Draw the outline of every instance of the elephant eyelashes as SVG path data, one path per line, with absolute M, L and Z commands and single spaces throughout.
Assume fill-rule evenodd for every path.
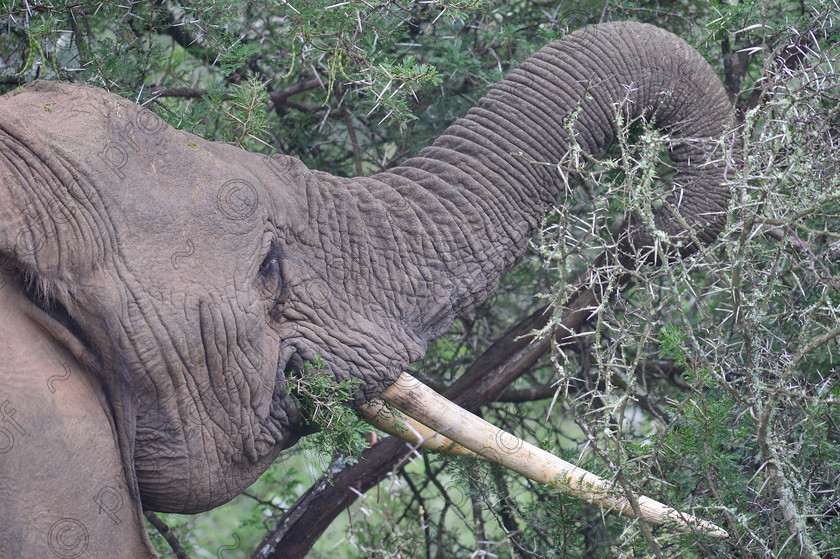
M 283 288 L 282 261 L 282 252 L 276 243 L 272 243 L 268 252 L 265 258 L 260 266 L 258 274 L 268 292 L 275 297 L 280 294 Z

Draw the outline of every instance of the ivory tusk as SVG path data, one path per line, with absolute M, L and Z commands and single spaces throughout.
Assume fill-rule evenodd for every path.
M 478 459 L 485 458 L 450 440 L 446 437 L 411 418 L 403 414 L 396 415 L 385 404 L 381 399 L 374 399 L 358 408 L 359 412 L 366 421 L 375 427 L 408 443 L 432 451 L 447 455 L 463 455 Z
M 636 517 L 629 501 L 617 495 L 609 482 L 553 455 L 496 427 L 446 399 L 407 373 L 403 373 L 397 381 L 380 395 L 382 399 L 419 422 L 474 452 L 515 471 L 538 483 L 556 486 L 560 491 L 597 504 L 630 518 Z M 637 500 L 643 518 L 652 524 L 669 525 L 683 531 L 694 529 L 701 531 L 712 537 L 727 538 L 729 533 L 714 524 L 677 511 L 651 498 L 639 496 Z

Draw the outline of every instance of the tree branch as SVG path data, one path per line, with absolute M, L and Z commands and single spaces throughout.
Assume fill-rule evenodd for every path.
M 276 111 L 281 114 L 284 107 L 290 107 L 303 112 L 311 112 L 312 109 L 288 100 L 289 97 L 307 91 L 313 90 L 322 87 L 321 81 L 317 79 L 312 79 L 307 81 L 298 83 L 281 90 L 269 92 L 269 97 Z M 185 98 L 199 98 L 208 95 L 208 90 L 202 88 L 184 87 L 162 87 L 157 89 L 153 89 L 151 93 L 152 99 L 162 97 Z
M 144 516 L 157 530 L 165 539 L 174 553 L 177 559 L 190 559 L 177 537 L 170 529 L 168 525 L 153 512 L 148 510 L 144 510 Z

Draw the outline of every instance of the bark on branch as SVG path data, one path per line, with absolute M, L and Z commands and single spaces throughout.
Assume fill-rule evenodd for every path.
M 169 526 L 152 511 L 145 510 L 144 513 L 145 518 L 154 526 L 169 545 L 177 559 L 189 559 L 189 556 L 184 549 L 176 535 L 170 530 Z
M 290 107 L 307 112 L 311 110 L 299 104 L 289 101 L 289 97 L 308 91 L 323 87 L 322 82 L 316 78 L 301 82 L 280 90 L 269 92 L 269 97 L 276 111 L 280 112 L 285 107 Z M 151 91 L 152 98 L 166 97 L 179 98 L 199 98 L 207 95 L 208 91 L 202 88 L 184 87 L 163 87 Z

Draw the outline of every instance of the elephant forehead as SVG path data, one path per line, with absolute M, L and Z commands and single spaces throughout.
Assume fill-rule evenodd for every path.
M 190 226 L 199 233 L 224 231 L 246 233 L 271 215 L 274 222 L 279 221 L 274 202 L 265 185 L 277 183 L 276 174 L 284 176 L 276 161 L 229 146 L 206 141 L 192 134 L 174 129 L 155 114 L 120 97 L 96 89 L 74 85 L 45 83 L 38 85 L 28 92 L 6 99 L 3 108 L 15 118 L 15 127 L 30 129 L 32 138 L 42 138 L 44 156 L 58 156 L 68 166 L 77 169 L 91 188 L 85 193 L 89 203 L 101 202 L 109 212 L 120 209 L 151 226 L 175 228 Z
M 150 170 L 142 188 L 124 187 L 110 194 L 111 200 L 106 202 L 108 219 L 113 226 L 120 258 L 136 275 L 173 283 L 172 288 L 187 282 L 197 282 L 220 289 L 227 287 L 239 290 L 247 277 L 253 277 L 267 244 L 268 227 L 267 210 L 259 205 L 260 192 L 254 184 L 238 179 L 219 180 L 209 176 L 207 182 L 192 185 L 178 177 Z
M 175 272 L 203 267 L 208 275 L 234 267 L 244 273 L 251 272 L 264 248 L 264 235 L 270 228 L 266 209 L 259 205 L 259 191 L 252 183 L 237 179 L 209 181 L 201 185 L 175 184 L 179 180 L 164 176 L 160 177 L 153 172 L 148 177 L 148 188 L 124 188 L 114 194 L 108 216 L 115 229 L 121 254 L 129 261 L 161 262 Z
M 195 235 L 212 234 L 238 243 L 237 236 L 247 236 L 258 230 L 273 213 L 271 201 L 260 177 L 255 176 L 239 162 L 251 155 L 239 150 L 224 153 L 216 146 L 193 135 L 166 127 L 155 133 L 147 132 L 137 133 L 127 140 L 120 132 L 131 125 L 132 118 L 109 119 L 109 133 L 100 142 L 103 146 L 91 164 L 96 166 L 101 186 L 97 191 L 113 198 L 113 206 L 126 212 L 129 217 L 164 230 L 191 230 Z M 141 115 L 148 115 L 147 111 L 137 111 L 134 121 Z
M 215 144 L 171 127 L 153 113 L 119 97 L 88 88 L 50 84 L 14 99 L 18 115 L 46 142 L 42 149 L 46 156 L 62 160 L 66 166 L 77 170 L 81 185 L 73 194 L 71 205 L 83 206 L 85 211 L 68 210 L 74 215 L 91 216 L 100 236 L 108 235 L 129 265 L 146 266 L 165 277 L 201 268 L 209 275 L 230 271 L 232 266 L 244 274 L 244 262 L 252 262 L 263 249 L 265 230 L 282 228 L 286 210 L 276 210 L 281 197 L 271 196 L 266 184 L 277 183 L 277 170 L 261 162 L 264 157 L 222 144 Z
M 95 88 L 76 85 L 42 82 L 17 95 L 4 97 L 0 112 L 11 127 L 25 133 L 27 143 L 45 161 L 71 170 L 77 185 L 67 185 L 66 196 L 95 211 L 124 216 L 123 222 L 138 221 L 148 230 L 155 228 L 169 231 L 190 230 L 195 236 L 211 234 L 238 246 L 237 235 L 249 235 L 262 228 L 268 219 L 276 229 L 304 227 L 294 219 L 305 212 L 300 187 L 308 170 L 293 157 L 253 154 L 226 144 L 210 142 L 189 133 L 174 129 L 155 114 L 127 100 Z

